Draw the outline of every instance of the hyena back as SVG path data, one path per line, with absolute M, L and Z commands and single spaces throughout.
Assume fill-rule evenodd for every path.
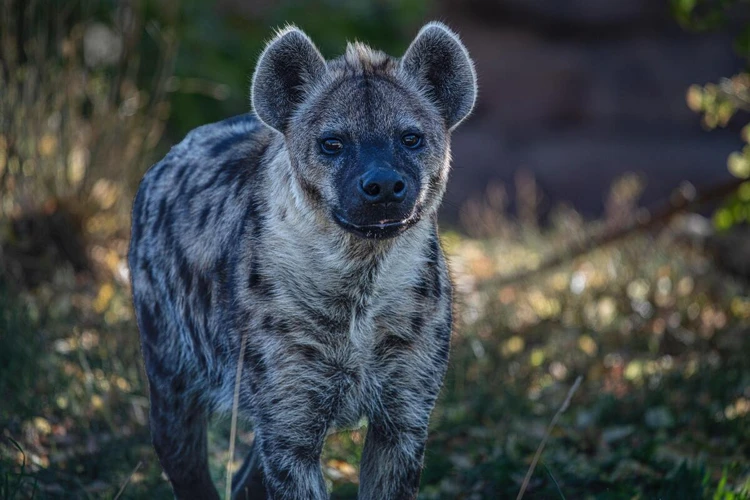
M 231 412 L 241 346 L 245 345 L 239 384 L 239 413 L 254 422 L 254 448 L 232 483 L 236 498 L 322 499 L 328 497 L 319 459 L 328 432 L 352 426 L 366 416 L 368 429 L 362 458 L 359 499 L 414 499 L 418 489 L 429 420 L 447 365 L 452 324 L 451 283 L 437 233 L 436 212 L 445 189 L 450 162 L 449 133 L 471 112 L 477 92 L 472 60 L 455 34 L 440 23 L 430 23 L 422 29 L 400 60 L 355 42 L 340 58 L 326 62 L 306 35 L 292 27 L 279 32 L 261 55 L 251 87 L 254 113 L 196 129 L 145 175 L 135 199 L 129 257 L 135 306 L 150 389 L 150 423 L 155 450 L 178 498 L 218 498 L 207 467 L 206 422 L 212 412 Z

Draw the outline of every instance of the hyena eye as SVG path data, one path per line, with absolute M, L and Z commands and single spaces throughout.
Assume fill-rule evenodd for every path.
M 322 151 L 326 154 L 332 155 L 338 153 L 342 150 L 344 146 L 342 141 L 338 139 L 334 138 L 327 138 L 320 141 L 320 146 Z
M 413 133 L 406 133 L 401 138 L 402 143 L 407 147 L 411 149 L 414 149 L 418 147 L 422 144 L 422 138 L 420 135 Z

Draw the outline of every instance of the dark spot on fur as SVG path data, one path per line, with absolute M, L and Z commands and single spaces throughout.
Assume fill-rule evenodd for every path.
M 257 215 L 254 221 L 253 229 L 252 234 L 257 243 L 262 237 L 264 231 L 265 219 L 262 215 Z
M 425 268 L 421 274 L 419 282 L 414 288 L 414 293 L 420 297 L 424 298 L 431 297 L 439 299 L 443 293 L 443 288 L 440 270 L 438 266 L 439 254 L 439 244 L 436 234 L 430 239 L 430 244 L 425 253 L 425 257 L 427 261 Z
M 223 198 L 221 202 L 218 206 L 216 211 L 215 218 L 216 221 L 221 221 L 225 219 L 224 214 L 226 208 L 227 198 Z
M 270 314 L 266 314 L 263 318 L 262 323 L 262 328 L 265 330 L 271 331 L 275 329 L 275 323 L 273 318 Z
M 442 295 L 442 291 L 441 278 L 440 273 L 436 271 L 432 280 L 433 287 L 432 292 L 432 296 L 439 299 Z
M 161 227 L 164 222 L 167 212 L 166 199 L 163 198 L 160 202 L 157 212 L 157 217 L 153 226 L 152 227 L 152 234 L 156 235 L 160 231 Z
M 304 311 L 306 319 L 310 320 L 314 325 L 327 334 L 340 331 L 345 330 L 347 326 L 344 320 L 330 316 L 324 312 L 312 307 L 304 301 L 298 301 L 296 305 Z
M 260 284 L 262 278 L 260 274 L 259 266 L 257 257 L 254 254 L 251 258 L 250 270 L 248 282 L 248 288 L 252 289 L 256 289 Z
M 179 275 L 185 286 L 185 291 L 188 296 L 191 292 L 192 288 L 192 283 L 193 279 L 192 272 L 186 259 L 184 257 L 181 259 L 179 259 Z
M 267 366 L 263 356 L 261 352 L 257 349 L 251 346 L 248 346 L 245 351 L 245 356 L 254 374 L 259 377 L 264 377 L 267 371 Z
M 195 197 L 200 193 L 205 191 L 214 185 L 220 177 L 226 175 L 222 169 L 218 169 L 208 180 L 201 184 L 195 184 L 188 192 L 186 197 L 190 199 Z
M 169 155 L 163 159 L 148 172 L 148 175 L 153 182 L 158 182 L 159 180 L 171 166 L 171 163 L 168 161 Z
M 212 272 L 212 281 L 217 285 L 219 301 L 226 304 L 231 303 L 236 285 L 236 281 L 238 277 L 235 264 L 236 258 L 232 257 L 231 262 L 228 262 L 229 258 L 227 255 L 223 255 L 216 263 Z
M 199 219 L 198 226 L 198 230 L 200 231 L 204 230 L 208 220 L 211 210 L 211 205 L 206 205 L 201 212 Z
M 158 335 L 158 328 L 157 321 L 154 315 L 147 305 L 141 303 L 139 309 L 141 324 L 141 330 L 149 342 L 155 343 Z
M 301 445 L 296 445 L 292 447 L 292 455 L 300 462 L 307 465 L 315 463 L 319 461 L 319 453 L 314 447 Z
M 209 151 L 209 155 L 213 158 L 220 157 L 235 146 L 248 138 L 248 132 L 238 133 L 235 132 L 225 137 L 214 144 Z
M 248 288 L 253 291 L 257 292 L 264 296 L 272 295 L 273 289 L 273 285 L 262 273 L 256 254 L 251 257 L 250 271 L 248 279 Z
M 175 170 L 174 176 L 171 180 L 171 185 L 178 187 L 180 192 L 182 192 L 184 188 L 184 184 L 191 178 L 187 175 L 188 171 L 194 171 L 192 165 L 186 164 L 180 164 Z
M 235 197 L 241 196 L 240 195 L 251 180 L 253 172 L 258 166 L 262 164 L 265 155 L 269 147 L 269 142 L 258 143 L 254 143 L 251 151 L 243 155 L 243 166 L 237 173 L 237 179 L 234 191 Z
M 282 334 L 287 334 L 293 331 L 294 325 L 291 321 L 286 319 L 282 318 L 278 320 L 277 325 L 278 332 Z
M 251 177 L 249 169 L 240 172 L 240 173 L 236 181 L 235 186 L 233 192 L 235 198 L 239 197 L 242 193 L 249 181 L 250 181 Z
M 442 183 L 439 175 L 434 175 L 430 177 L 428 184 L 428 188 L 433 194 L 437 193 L 440 189 Z
M 229 348 L 225 342 L 221 341 L 214 343 L 216 349 L 217 355 L 220 360 L 228 360 L 230 353 Z
M 320 205 L 323 201 L 323 196 L 318 187 L 313 184 L 303 177 L 298 175 L 298 180 L 301 188 L 304 193 L 310 200 L 313 204 Z
M 183 316 L 187 322 L 186 329 L 187 329 L 193 344 L 193 351 L 196 355 L 199 366 L 202 371 L 206 370 L 208 366 L 208 360 L 206 354 L 208 347 L 204 341 L 199 330 L 199 326 L 195 324 L 189 305 L 186 303 L 184 307 Z
M 316 348 L 310 345 L 302 344 L 296 344 L 290 347 L 290 352 L 298 355 L 303 359 L 307 361 L 312 362 L 319 360 L 321 357 L 321 352 Z
M 186 387 L 186 382 L 184 376 L 178 375 L 173 378 L 171 382 L 171 386 L 172 392 L 178 395 L 184 391 Z
M 450 345 L 452 333 L 452 313 L 449 306 L 448 309 L 448 317 L 445 323 L 438 328 L 437 337 L 438 349 L 436 353 L 438 364 L 442 364 L 446 363 L 449 357 Z
M 412 316 L 410 323 L 412 332 L 417 333 L 421 332 L 424 325 L 424 318 L 421 313 L 417 313 Z
M 420 297 L 425 298 L 429 296 L 429 292 L 430 288 L 425 275 L 427 273 L 423 273 L 422 277 L 421 277 L 419 282 L 414 288 L 414 293 Z
M 395 335 L 388 335 L 377 344 L 374 351 L 377 357 L 386 357 L 394 354 L 400 351 L 404 351 L 410 349 L 412 346 L 412 341 Z
M 278 468 L 275 472 L 276 480 L 283 484 L 288 482 L 291 475 L 291 469 L 287 468 Z
M 212 290 L 210 281 L 201 274 L 197 274 L 197 285 L 195 291 L 199 300 L 198 307 L 205 311 L 210 310 L 212 303 Z

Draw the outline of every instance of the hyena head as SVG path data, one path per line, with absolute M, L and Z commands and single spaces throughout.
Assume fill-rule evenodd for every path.
M 251 99 L 255 112 L 264 123 L 283 134 L 290 160 L 292 181 L 299 198 L 326 223 L 363 238 L 380 239 L 396 236 L 436 211 L 445 190 L 450 160 L 449 140 L 451 131 L 472 111 L 476 96 L 476 76 L 471 59 L 458 37 L 442 23 L 430 23 L 420 31 L 400 60 L 358 43 L 349 44 L 343 56 L 327 62 L 304 32 L 292 27 L 281 31 L 268 45 L 259 60 L 252 84 Z

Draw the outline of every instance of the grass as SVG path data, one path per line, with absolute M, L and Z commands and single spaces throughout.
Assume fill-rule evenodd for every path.
M 616 247 L 599 250 L 561 268 L 522 283 L 497 288 L 486 279 L 539 260 L 570 229 L 554 228 L 541 233 L 521 231 L 501 239 L 469 239 L 447 231 L 443 238 L 456 275 L 459 327 L 454 339 L 450 371 L 433 417 L 420 498 L 515 498 L 546 429 L 577 376 L 584 381 L 552 431 L 523 498 L 647 498 L 750 499 L 750 287 L 717 270 L 702 248 L 680 241 L 668 228 L 655 235 L 636 235 Z M 170 490 L 148 441 L 146 386 L 127 285 L 120 272 L 124 244 L 116 239 L 96 253 L 94 274 L 80 276 L 61 268 L 50 282 L 13 296 L 5 286 L 0 304 L 3 407 L 0 412 L 3 437 L 0 446 L 0 498 L 112 498 L 122 489 L 120 498 L 170 498 Z M 354 498 L 364 433 L 364 429 L 330 437 L 322 462 L 335 499 Z M 231 422 L 227 419 L 212 423 L 210 434 L 212 474 L 220 490 L 224 484 Z M 253 438 L 250 426 L 240 423 L 234 459 L 239 463 Z

